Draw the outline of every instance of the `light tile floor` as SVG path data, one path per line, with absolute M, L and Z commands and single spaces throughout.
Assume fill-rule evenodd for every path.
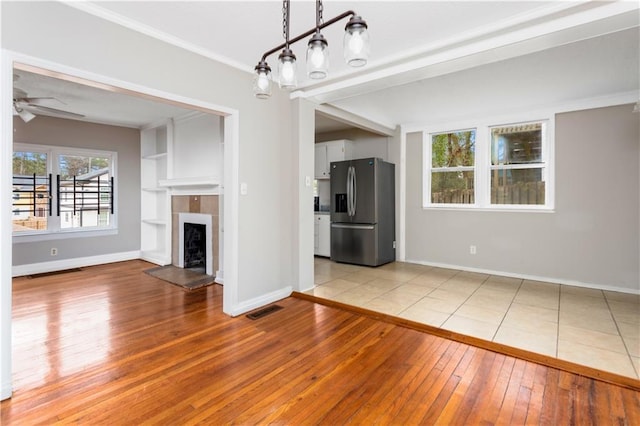
M 397 262 L 374 268 L 332 262 L 325 258 L 315 257 L 315 288 L 306 292 L 316 296 L 383 313 L 573 362 L 637 379 L 640 377 L 640 295 L 590 289 Z

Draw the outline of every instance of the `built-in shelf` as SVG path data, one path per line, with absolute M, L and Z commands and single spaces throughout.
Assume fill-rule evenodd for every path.
M 203 176 L 205 177 L 200 177 L 178 178 L 159 180 L 158 184 L 160 187 L 171 188 L 206 188 L 217 187 L 220 183 L 219 178 L 212 176 Z
M 167 190 L 167 188 L 153 187 L 149 187 L 145 188 L 141 188 L 142 191 L 151 192 L 166 192 Z
M 164 220 L 160 219 L 143 219 L 142 222 L 145 223 L 153 225 L 166 226 L 167 224 L 168 223 Z
M 151 160 L 156 160 L 167 157 L 167 153 L 165 152 L 161 152 L 163 153 L 159 153 L 146 156 L 142 157 L 142 159 Z

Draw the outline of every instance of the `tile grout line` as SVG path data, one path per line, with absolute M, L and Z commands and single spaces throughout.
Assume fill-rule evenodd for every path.
M 494 342 L 498 332 L 502 326 L 505 319 L 514 302 L 514 301 L 518 294 L 523 284 L 524 281 L 525 280 L 521 279 L 517 289 L 512 298 L 507 309 L 500 322 L 491 340 L 493 342 Z
M 640 373 L 637 368 L 634 362 L 628 347 L 626 341 L 623 336 L 615 316 L 612 310 L 605 292 L 602 292 L 608 309 L 616 327 L 616 329 L 620 338 L 621 339 L 627 353 L 627 355 L 631 363 L 632 368 L 635 372 L 637 377 L 640 379 Z

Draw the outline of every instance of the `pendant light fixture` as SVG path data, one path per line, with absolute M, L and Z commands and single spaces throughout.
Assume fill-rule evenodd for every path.
M 271 95 L 271 69 L 268 64 L 264 61 L 260 61 L 255 68 L 255 73 L 253 85 L 253 90 L 256 97 L 260 99 L 268 99 Z
M 307 77 L 314 79 L 323 79 L 328 75 L 329 61 L 329 56 L 328 43 L 320 31 L 320 27 L 323 22 L 323 6 L 321 0 L 317 0 L 316 5 L 316 26 L 315 33 L 309 41 L 306 58 L 307 64 Z
M 285 39 L 285 47 L 278 57 L 278 66 L 279 84 L 280 88 L 295 88 L 297 85 L 297 74 L 296 57 L 293 52 L 289 47 L 289 32 L 290 16 L 289 12 L 290 8 L 290 1 L 283 1 L 283 35 Z
M 361 67 L 367 64 L 369 53 L 369 36 L 366 23 L 360 16 L 354 15 L 345 26 L 344 43 L 344 57 L 346 62 L 353 67 Z
M 361 67 L 367 64 L 369 52 L 369 37 L 366 22 L 353 11 L 347 11 L 325 22 L 323 20 L 323 7 L 322 0 L 316 0 L 316 26 L 292 39 L 289 38 L 290 11 L 290 0 L 283 0 L 283 35 L 285 39 L 284 43 L 264 53 L 255 70 L 253 89 L 255 96 L 260 99 L 268 99 L 271 94 L 271 69 L 266 60 L 268 56 L 282 49 L 278 57 L 278 82 L 280 88 L 293 89 L 297 86 L 297 74 L 296 57 L 290 47 L 294 43 L 313 34 L 309 41 L 306 56 L 307 77 L 317 80 L 325 78 L 328 74 L 329 60 L 328 42 L 321 33 L 322 29 L 339 21 L 349 16 L 350 18 L 345 27 L 345 33 L 343 42 L 345 60 L 350 67 Z

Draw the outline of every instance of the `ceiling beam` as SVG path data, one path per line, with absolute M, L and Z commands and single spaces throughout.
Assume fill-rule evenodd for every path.
M 395 130 L 393 127 L 374 122 L 365 118 L 339 108 L 327 104 L 316 106 L 316 112 L 333 120 L 372 132 L 384 136 L 395 136 Z

